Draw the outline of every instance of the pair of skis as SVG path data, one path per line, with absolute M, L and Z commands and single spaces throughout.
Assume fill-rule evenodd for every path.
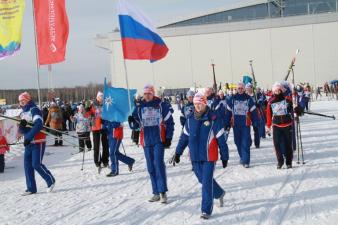
M 70 134 L 67 132 L 62 131 L 45 126 L 43 126 L 44 129 L 40 131 L 42 133 L 46 135 L 50 135 L 56 137 L 60 137 L 55 134 L 56 133 L 57 133 L 70 137 L 78 139 L 78 137 Z M 7 116 L 3 114 L 0 114 L 0 117 L 14 121 L 17 123 L 20 123 L 21 121 L 21 119 L 16 118 Z M 75 148 L 80 146 L 78 146 L 71 142 L 66 140 L 67 139 L 62 139 L 69 144 Z M 33 128 L 33 123 L 29 122 L 27 122 L 27 127 Z

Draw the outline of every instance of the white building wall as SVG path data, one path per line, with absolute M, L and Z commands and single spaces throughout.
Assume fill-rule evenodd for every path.
M 250 73 L 249 60 L 254 60 L 254 68 L 258 84 L 264 88 L 270 87 L 276 81 L 281 81 L 285 76 L 289 64 L 297 49 L 302 50 L 297 59 L 295 69 L 295 82 L 309 82 L 314 85 L 321 85 L 326 81 L 338 78 L 338 22 L 312 24 L 261 29 L 203 34 L 195 35 L 191 34 L 187 35 L 166 37 L 164 39 L 170 50 L 166 58 L 154 63 L 146 61 L 127 61 L 128 72 L 130 87 L 141 89 L 147 83 L 155 84 L 156 88 L 162 87 L 169 88 L 179 88 L 196 86 L 211 86 L 213 81 L 212 74 L 211 59 L 215 63 L 217 82 L 237 83 L 245 73 Z M 120 41 L 112 41 L 112 77 L 113 85 L 125 87 L 125 79 L 121 43 Z

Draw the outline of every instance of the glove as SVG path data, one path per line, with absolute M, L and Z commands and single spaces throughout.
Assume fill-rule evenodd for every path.
M 170 138 L 166 138 L 165 142 L 163 144 L 165 148 L 169 148 L 171 145 L 171 143 L 172 139 Z
M 297 105 L 294 109 L 295 112 L 298 117 L 305 115 L 304 114 L 304 109 L 302 107 L 298 106 Z
M 136 122 L 135 118 L 132 116 L 128 116 L 128 122 L 129 124 L 134 123 Z
M 224 128 L 227 133 L 229 133 L 231 128 L 232 127 L 228 125 L 227 124 Z
M 174 167 L 177 162 L 177 165 L 180 161 L 180 155 L 176 154 L 174 156 L 173 154 L 171 161 L 170 159 L 170 164 L 173 164 Z
M 222 164 L 223 168 L 226 168 L 228 163 L 228 160 L 222 160 Z
M 23 120 L 20 120 L 20 124 L 18 125 L 22 128 L 25 128 L 27 125 L 27 121 L 25 119 L 21 119 Z
M 31 142 L 31 140 L 27 139 L 25 139 L 24 142 L 24 147 L 28 146 Z
M 266 130 L 266 134 L 267 132 L 268 136 L 271 136 L 271 128 L 268 128 L 267 126 Z

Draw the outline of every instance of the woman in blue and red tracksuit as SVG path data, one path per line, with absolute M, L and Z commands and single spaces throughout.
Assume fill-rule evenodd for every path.
M 226 124 L 230 124 L 230 120 L 233 127 L 234 136 L 234 140 L 240 157 L 240 162 L 245 168 L 249 168 L 250 162 L 250 146 L 252 141 L 250 131 L 250 126 L 257 127 L 259 122 L 258 115 L 257 117 L 256 107 L 251 97 L 244 92 L 244 83 L 240 82 L 237 86 L 237 93 L 231 97 L 228 101 L 227 107 L 228 113 L 226 113 Z
M 138 106 L 136 107 L 131 116 L 128 117 L 129 127 L 134 130 L 140 128 L 140 142 L 143 147 L 147 164 L 147 168 L 150 176 L 152 187 L 153 195 L 149 201 L 152 202 L 159 201 L 166 204 L 167 200 L 166 192 L 168 191 L 167 186 L 166 172 L 164 160 L 164 148 L 170 148 L 174 130 L 174 121 L 170 109 L 170 105 L 163 101 L 159 98 L 154 96 L 155 91 L 153 85 L 146 85 L 144 88 L 144 95 L 142 100 Z
M 42 162 L 45 150 L 46 142 L 46 135 L 41 132 L 43 128 L 43 123 L 42 114 L 40 110 L 31 99 L 30 95 L 26 92 L 20 94 L 19 99 L 20 105 L 23 111 L 21 115 L 21 119 L 19 127 L 19 132 L 24 135 L 24 144 L 25 148 L 24 159 L 24 164 L 26 180 L 27 190 L 23 194 L 23 196 L 33 194 L 37 192 L 34 170 L 37 171 L 47 184 L 47 192 L 51 192 L 53 190 L 55 183 L 55 179 L 51 173 Z M 27 123 L 32 123 L 32 127 L 27 127 Z
M 289 98 L 285 97 L 282 91 L 282 85 L 279 83 L 275 83 L 273 86 L 273 97 L 269 100 L 267 108 L 267 130 L 270 134 L 272 125 L 273 129 L 273 141 L 275 149 L 277 159 L 278 163 L 277 165 L 277 169 L 281 169 L 285 162 L 287 168 L 292 168 L 293 151 L 292 146 L 292 137 L 293 115 L 292 102 Z
M 194 112 L 188 118 L 181 135 L 179 141 L 173 160 L 174 163 L 180 163 L 180 157 L 183 153 L 184 149 L 189 145 L 190 155 L 194 172 L 199 181 L 202 185 L 202 199 L 201 212 L 202 210 L 201 218 L 208 219 L 212 213 L 213 207 L 213 199 L 219 199 L 221 208 L 223 205 L 223 199 L 225 192 L 213 178 L 213 174 L 216 162 L 218 159 L 218 147 L 220 150 L 223 167 L 226 168 L 229 157 L 228 150 L 226 146 L 225 133 L 221 118 L 217 118 L 216 113 L 211 110 L 207 105 L 207 100 L 205 96 L 199 93 L 197 93 L 194 98 Z
M 104 121 L 104 125 L 103 123 L 104 129 L 108 130 L 108 137 L 110 153 L 111 167 L 111 172 L 106 176 L 109 177 L 113 177 L 118 175 L 119 173 L 119 161 L 123 162 L 124 163 L 129 166 L 128 167 L 129 171 L 132 171 L 133 164 L 136 163 L 134 159 L 120 153 L 119 148 L 121 144 L 123 137 L 123 127 L 120 122 L 116 122 Z

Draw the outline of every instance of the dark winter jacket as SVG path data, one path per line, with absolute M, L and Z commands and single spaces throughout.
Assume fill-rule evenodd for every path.
M 293 121 L 293 114 L 292 116 L 293 111 L 292 106 L 292 102 L 282 94 L 280 95 L 275 95 L 269 100 L 267 110 L 267 127 L 269 128 L 272 126 L 283 127 L 287 127 L 292 125 Z

